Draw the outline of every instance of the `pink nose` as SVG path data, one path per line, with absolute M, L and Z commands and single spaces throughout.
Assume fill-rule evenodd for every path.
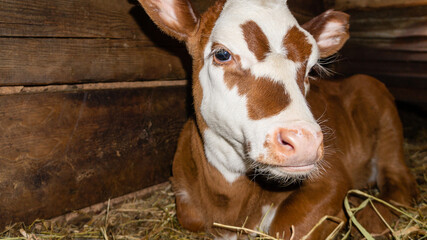
M 272 152 L 275 156 L 274 158 L 278 165 L 284 166 L 295 167 L 308 166 L 313 164 L 323 157 L 323 135 L 321 131 L 314 131 L 303 128 L 278 128 L 271 137 L 272 148 Z

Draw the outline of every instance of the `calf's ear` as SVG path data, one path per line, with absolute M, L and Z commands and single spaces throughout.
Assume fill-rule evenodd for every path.
M 314 18 L 308 22 L 302 25 L 302 29 L 303 28 L 313 35 L 317 43 L 320 53 L 320 58 L 324 58 L 330 56 L 334 54 L 339 50 L 340 50 L 349 37 L 349 15 L 343 12 L 337 11 L 329 10 Z
M 138 0 L 145 10 L 146 12 L 157 26 L 167 34 L 181 41 L 186 41 L 187 39 L 195 29 L 198 24 L 199 20 L 199 16 L 194 10 L 189 0 Z

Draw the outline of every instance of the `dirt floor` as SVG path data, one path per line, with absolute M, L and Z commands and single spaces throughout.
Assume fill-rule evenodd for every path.
M 195 234 L 182 229 L 177 221 L 175 213 L 174 195 L 169 184 L 167 183 L 156 187 L 155 191 L 140 197 L 133 197 L 119 204 L 107 203 L 91 209 L 82 211 L 54 220 L 38 220 L 29 226 L 19 223 L 13 224 L 0 233 L 0 240 L 25 239 L 156 239 L 212 239 L 212 236 L 203 233 Z M 427 239 L 427 170 L 427 113 L 409 105 L 398 104 L 405 132 L 405 156 L 409 166 L 417 179 L 418 187 L 421 193 L 421 199 L 417 207 L 408 209 L 402 208 L 407 217 L 403 215 L 397 224 L 393 227 L 394 237 L 390 237 L 389 233 L 379 238 L 386 239 Z M 336 235 L 336 239 L 352 239 L 352 237 L 344 237 L 346 232 L 345 227 Z M 259 237 L 255 239 L 276 239 L 271 237 Z M 245 229 L 241 227 L 238 231 L 244 234 Z

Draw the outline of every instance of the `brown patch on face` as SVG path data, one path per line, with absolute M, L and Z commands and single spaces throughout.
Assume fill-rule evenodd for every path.
M 267 78 L 257 78 L 251 74 L 249 70 L 245 70 L 241 69 L 239 63 L 235 65 L 229 65 L 223 66 L 225 71 L 224 75 L 224 79 L 227 86 L 230 90 L 237 85 L 239 96 L 246 96 L 247 100 L 247 108 L 249 117 L 253 120 L 258 120 L 272 116 L 277 114 L 287 107 L 290 102 L 290 98 L 283 85 L 275 82 Z M 239 57 L 235 55 L 234 58 L 238 63 Z
M 297 83 L 302 93 L 305 94 L 305 88 L 304 83 L 306 80 L 305 72 L 307 67 L 307 63 L 308 59 L 311 54 L 312 46 L 308 41 L 305 34 L 295 26 L 288 31 L 283 40 L 283 45 L 287 50 L 287 58 L 290 60 L 301 64 L 297 71 Z
M 295 26 L 288 31 L 283 40 L 283 45 L 287 50 L 287 58 L 292 61 L 301 63 L 306 61 L 309 57 L 311 53 L 312 46 L 308 41 L 305 34 Z
M 258 61 L 262 61 L 266 58 L 266 54 L 270 51 L 270 47 L 269 42 L 266 36 L 258 25 L 258 24 L 253 21 L 249 21 L 245 23 L 241 25 L 241 26 L 246 43 L 247 42 L 249 50 L 253 52 L 255 55 Z
M 207 126 L 201 115 L 201 111 L 200 110 L 203 97 L 203 91 L 200 82 L 199 77 L 199 73 L 204 64 L 204 58 L 203 54 L 213 28 L 222 10 L 226 0 L 219 0 L 202 15 L 199 26 L 196 33 L 188 40 L 187 45 L 189 51 L 192 56 L 193 60 L 193 93 L 196 117 L 199 130 L 203 133 Z

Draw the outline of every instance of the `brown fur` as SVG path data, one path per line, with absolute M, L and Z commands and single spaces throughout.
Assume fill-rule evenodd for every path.
M 195 31 L 189 40 L 188 38 L 187 47 L 193 59 L 193 96 L 196 115 L 197 123 L 198 126 L 202 132 L 207 128 L 206 124 L 200 114 L 200 109 L 203 97 L 203 91 L 199 79 L 198 75 L 204 63 L 203 55 L 203 51 L 208 41 L 215 23 L 219 16 L 225 3 L 225 0 L 219 0 L 202 15 L 200 21 L 199 28 Z
M 257 78 L 251 74 L 249 70 L 245 70 L 241 68 L 238 55 L 234 55 L 235 61 L 229 64 L 223 66 L 225 73 L 224 77 L 226 85 L 231 89 L 237 85 L 239 95 L 247 97 L 247 106 L 249 117 L 254 120 L 257 120 L 275 115 L 284 109 L 290 103 L 290 99 L 283 86 L 267 78 Z
M 181 135 L 173 167 L 173 184 L 176 191 L 186 190 L 190 196 L 188 202 L 177 197 L 178 217 L 185 228 L 192 229 L 212 231 L 212 222 L 241 226 L 248 216 L 247 228 L 254 228 L 259 223 L 261 206 L 273 204 L 279 208 L 269 233 L 273 235 L 285 231 L 288 240 L 291 226 L 295 227 L 295 239 L 302 237 L 325 215 L 344 217 L 342 206 L 343 200 L 348 190 L 354 188 L 362 188 L 369 185 L 368 179 L 370 175 L 370 160 L 374 157 L 378 157 L 378 185 L 383 199 L 396 201 L 409 205 L 417 194 L 414 179 L 405 164 L 402 155 L 402 132 L 398 116 L 391 96 L 382 84 L 375 79 L 364 75 L 358 75 L 339 81 L 320 80 L 314 83 L 308 96 L 308 100 L 315 116 L 327 119 L 326 126 L 335 130 L 335 134 L 325 144 L 338 151 L 329 151 L 326 159 L 328 167 L 320 177 L 306 181 L 297 189 L 284 189 L 278 192 L 264 189 L 257 183 L 246 177 L 241 177 L 232 184 L 228 183 L 217 170 L 208 163 L 204 155 L 200 133 L 195 126 L 194 120 L 189 120 Z M 367 218 L 362 218 L 362 223 L 370 230 L 385 229 L 384 224 L 370 212 L 366 212 Z M 335 225 L 326 225 L 310 239 L 323 239 Z M 189 221 L 194 212 L 198 212 L 197 224 Z M 386 217 L 392 218 L 392 214 L 386 209 L 381 209 Z
M 267 37 L 259 26 L 253 21 L 249 21 L 241 25 L 241 26 L 246 43 L 247 42 L 249 50 L 253 52 L 255 55 L 258 61 L 263 61 L 266 57 L 267 54 L 270 50 L 270 46 Z
M 312 46 L 306 39 L 306 35 L 294 25 L 285 36 L 283 40 L 283 45 L 287 51 L 287 58 L 290 60 L 300 64 L 297 75 L 297 83 L 300 89 L 303 94 L 305 93 L 305 88 L 304 84 L 305 78 L 305 72 L 307 65 L 307 60 L 311 53 Z
M 295 26 L 288 31 L 283 40 L 283 45 L 287 51 L 287 58 L 292 61 L 296 62 L 301 63 L 308 59 L 311 53 L 312 46 L 306 39 L 306 35 L 300 30 Z

